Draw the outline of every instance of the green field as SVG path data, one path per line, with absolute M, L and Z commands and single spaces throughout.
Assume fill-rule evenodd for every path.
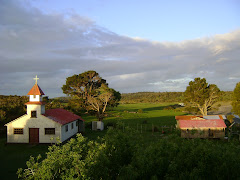
M 173 132 L 176 122 L 174 116 L 184 114 L 181 112 L 176 112 L 173 110 L 163 110 L 167 106 L 171 104 L 169 103 L 153 104 L 148 103 L 144 104 L 122 104 L 117 107 L 111 111 L 108 111 L 108 116 L 104 120 L 105 125 L 114 126 L 118 123 L 121 123 L 123 130 L 128 126 L 137 131 L 142 132 L 142 134 L 145 138 L 146 145 L 162 137 L 166 136 L 171 133 L 171 126 Z M 6 145 L 6 137 L 0 137 L 0 179 L 17 179 L 16 172 L 19 167 L 26 168 L 26 162 L 30 156 L 36 156 L 40 154 L 44 157 L 45 153 L 47 150 L 48 146 L 44 145 L 26 145 L 20 144 L 14 145 L 12 144 Z M 95 139 L 99 136 L 103 136 L 106 132 L 107 126 L 104 131 L 91 131 L 91 121 L 95 121 L 97 119 L 95 117 L 87 115 L 82 116 L 86 121 L 86 130 L 84 135 L 90 139 Z M 155 127 L 155 131 L 153 134 L 152 129 L 153 125 Z M 163 129 L 166 132 L 163 136 L 162 132 Z M 142 113 L 136 113 L 140 110 L 142 110 Z

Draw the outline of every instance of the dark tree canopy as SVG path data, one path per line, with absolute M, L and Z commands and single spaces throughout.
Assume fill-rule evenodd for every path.
M 78 75 L 74 75 L 66 79 L 66 84 L 62 86 L 63 93 L 64 93 L 71 96 L 72 98 L 71 104 L 78 108 L 78 110 L 81 106 L 82 108 L 88 111 L 91 110 L 95 112 L 99 120 L 102 120 L 104 116 L 107 106 L 117 106 L 119 101 L 121 97 L 120 93 L 108 87 L 106 80 L 101 78 L 99 74 L 95 71 L 91 70 L 80 74 Z
M 236 85 L 236 86 L 233 92 L 233 99 L 232 104 L 233 108 L 232 110 L 234 113 L 235 114 L 239 116 L 240 116 L 240 83 L 239 81 Z
M 202 115 L 207 115 L 207 113 L 211 108 L 213 104 L 217 101 L 220 95 L 220 91 L 218 87 L 214 84 L 209 84 L 207 83 L 205 78 L 195 78 L 194 81 L 190 81 L 189 83 L 189 87 L 188 85 L 185 92 L 184 91 L 184 96 L 186 105 L 191 106 L 196 106 L 200 111 Z

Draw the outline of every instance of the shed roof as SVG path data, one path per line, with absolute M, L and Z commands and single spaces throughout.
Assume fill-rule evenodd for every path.
M 202 116 L 206 119 L 224 119 L 222 120 L 226 119 L 226 116 L 225 115 L 205 115 L 207 116 Z
M 201 120 L 179 120 L 179 127 L 182 128 L 226 128 L 226 126 L 223 120 L 221 119 L 205 119 Z
M 81 116 L 76 115 L 71 112 L 67 111 L 68 110 L 57 108 L 59 109 L 54 109 L 46 110 L 45 114 L 43 115 L 53 120 L 58 123 L 62 124 L 63 125 L 74 121 L 78 119 L 83 120 L 81 121 L 86 121 L 84 120 L 80 117 Z
M 27 95 L 45 95 L 43 91 L 41 89 L 38 84 L 34 84 L 34 85 L 30 91 L 29 91 Z

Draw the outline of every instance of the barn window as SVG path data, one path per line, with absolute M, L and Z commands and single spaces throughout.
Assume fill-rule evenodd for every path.
M 74 125 L 72 122 L 71 127 L 73 130 Z
M 36 95 L 33 95 L 34 99 L 36 98 Z
M 31 111 L 31 118 L 36 118 L 37 116 L 37 111 Z
M 55 128 L 45 128 L 45 135 L 54 135 L 55 133 Z
M 23 134 L 23 128 L 14 128 L 14 134 Z
M 65 128 L 65 132 L 69 131 L 68 130 L 68 125 L 66 125 Z
M 223 129 L 223 133 L 225 131 L 224 127 Z
M 78 121 L 76 121 L 76 126 L 78 126 Z

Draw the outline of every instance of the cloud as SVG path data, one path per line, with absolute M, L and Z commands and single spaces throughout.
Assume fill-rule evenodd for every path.
M 3 0 L 0 9 L 1 14 L 0 19 L 0 82 L 1 86 L 0 90 L 1 94 L 12 94 L 25 95 L 32 86 L 34 82 L 32 78 L 37 74 L 40 78 L 39 83 L 44 92 L 52 97 L 62 95 L 61 87 L 65 82 L 66 78 L 75 74 L 79 74 L 88 70 L 96 70 L 102 77 L 106 79 L 110 86 L 121 92 L 158 91 L 184 91 L 189 81 L 197 77 L 205 77 L 209 83 L 217 84 L 221 90 L 232 90 L 240 79 L 240 62 L 239 58 L 240 52 L 240 30 L 236 30 L 225 34 L 220 34 L 210 37 L 203 38 L 178 42 L 162 42 L 150 41 L 146 39 L 122 36 L 101 27 L 90 19 L 74 13 L 62 14 L 45 14 L 38 9 L 31 7 L 26 0 L 24 4 L 19 1 Z

